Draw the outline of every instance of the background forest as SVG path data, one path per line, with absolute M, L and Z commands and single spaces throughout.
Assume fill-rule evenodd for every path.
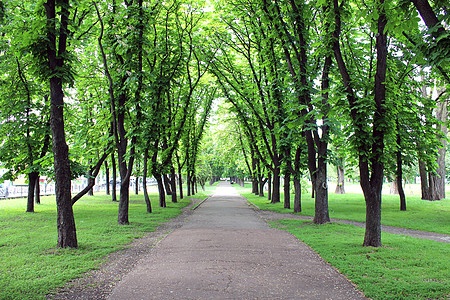
M 337 192 L 344 193 L 345 173 L 360 182 L 366 204 L 365 246 L 381 246 L 381 203 L 383 182 L 396 182 L 402 200 L 401 209 L 407 210 L 402 180 L 420 175 L 423 200 L 445 199 L 445 164 L 450 47 L 448 0 L 364 1 L 355 0 L 287 1 L 145 1 L 141 0 L 79 1 L 60 0 L 36 1 L 0 1 L 0 84 L 0 161 L 5 173 L 2 179 L 13 179 L 24 173 L 29 180 L 27 212 L 34 212 L 40 175 L 54 180 L 58 217 L 58 247 L 78 247 L 73 205 L 94 186 L 97 174 L 112 174 L 112 186 L 119 182 L 118 224 L 129 225 L 130 180 L 141 176 L 148 214 L 152 212 L 146 184 L 149 177 L 157 181 L 160 207 L 166 207 L 166 193 L 176 203 L 178 197 L 195 194 L 198 186 L 225 176 L 241 183 L 245 178 L 252 180 L 254 193 L 263 196 L 267 192 L 272 203 L 283 201 L 286 208 L 290 207 L 291 182 L 295 191 L 294 212 L 301 212 L 302 185 L 308 180 L 315 198 L 315 224 L 329 223 L 328 194 L 335 188 L 328 185 L 330 165 L 336 168 Z M 88 177 L 88 184 L 79 194 L 71 195 L 71 178 Z

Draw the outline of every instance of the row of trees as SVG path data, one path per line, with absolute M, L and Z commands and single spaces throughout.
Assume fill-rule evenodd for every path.
M 33 189 L 41 173 L 51 174 L 56 183 L 59 247 L 78 247 L 72 205 L 91 189 L 102 166 L 118 168 L 120 179 L 118 224 L 128 224 L 129 183 L 137 164 L 142 171 L 147 211 L 152 212 L 145 183 L 149 173 L 158 183 L 161 207 L 165 207 L 165 192 L 169 190 L 174 202 L 177 198 L 175 178 L 180 178 L 179 195 L 183 197 L 182 178 L 185 174 L 188 195 L 195 193 L 195 183 L 204 184 L 209 178 L 223 173 L 220 154 L 210 149 L 200 156 L 201 141 L 214 98 L 225 98 L 234 121 L 232 131 L 238 133 L 237 150 L 243 152 L 241 175 L 247 172 L 253 182 L 253 191 L 262 196 L 264 184 L 268 182 L 271 202 L 280 202 L 281 174 L 284 178 L 284 205 L 289 208 L 290 182 L 295 184 L 294 212 L 301 212 L 301 178 L 307 172 L 312 181 L 316 209 L 314 223 L 329 223 L 327 173 L 327 163 L 333 160 L 343 170 L 344 163 L 359 166 L 359 177 L 365 197 L 367 210 L 365 246 L 381 246 L 381 189 L 385 175 L 396 177 L 401 189 L 403 166 L 418 163 L 424 183 L 424 198 L 437 199 L 443 198 L 445 168 L 437 168 L 445 153 L 437 153 L 444 145 L 446 113 L 444 102 L 448 83 L 449 34 L 446 28 L 448 1 L 413 0 L 407 1 L 378 0 L 368 3 L 358 0 L 323 0 L 313 3 L 301 0 L 249 0 L 217 1 L 208 4 L 201 1 L 179 1 L 107 0 L 86 2 L 48 1 L 0 1 L 1 42 L 0 51 L 2 58 L 0 128 L 3 139 L 0 145 L 0 159 L 11 178 L 26 172 L 30 184 L 27 210 L 33 211 Z M 89 184 L 79 195 L 70 195 L 70 179 L 82 174 L 89 176 Z M 430 86 L 438 86 L 438 97 L 431 97 Z
M 201 137 L 217 90 L 207 71 L 214 56 L 213 48 L 203 47 L 209 34 L 201 3 L 174 1 L 95 1 L 79 2 L 49 0 L 45 1 L 1 1 L 1 100 L 0 130 L 3 138 L 0 144 L 0 161 L 9 171 L 5 178 L 14 178 L 21 174 L 27 174 L 29 183 L 28 211 L 33 211 L 35 184 L 42 173 L 54 179 L 56 188 L 58 247 L 77 247 L 77 237 L 72 207 L 80 198 L 91 190 L 102 167 L 118 169 L 120 181 L 118 224 L 129 224 L 128 210 L 130 179 L 138 164 L 144 178 L 143 188 L 148 212 L 152 211 L 145 182 L 149 174 L 156 179 L 160 192 L 159 206 L 166 207 L 165 193 L 172 195 L 172 201 L 177 202 L 176 171 L 180 182 L 179 196 L 184 197 L 181 184 L 182 172 L 187 174 L 188 195 L 195 192 L 196 178 L 196 163 Z M 88 186 L 77 195 L 71 195 L 71 180 L 81 175 L 88 176 Z
M 330 221 L 328 206 L 327 164 L 332 161 L 340 168 L 338 172 L 342 175 L 344 163 L 359 166 L 359 178 L 366 202 L 366 219 L 365 246 L 381 246 L 381 190 L 386 176 L 394 178 L 400 190 L 402 210 L 406 210 L 405 196 L 402 190 L 403 167 L 417 164 L 420 168 L 424 199 L 437 200 L 445 197 L 445 143 L 447 115 L 446 109 L 449 63 L 449 33 L 444 26 L 448 20 L 448 3 L 437 1 L 430 3 L 426 0 L 401 2 L 382 0 L 372 2 L 337 0 L 311 2 L 301 1 L 254 1 L 237 0 L 219 2 L 218 27 L 215 33 L 215 47 L 221 50 L 213 61 L 211 69 L 238 123 L 236 145 L 242 144 L 248 174 L 253 180 L 253 192 L 262 196 L 264 184 L 269 180 L 269 196 L 272 202 L 280 202 L 280 174 L 284 177 L 284 206 L 290 208 L 290 183 L 292 178 L 295 191 L 294 212 L 301 212 L 301 178 L 307 169 L 312 182 L 315 201 L 315 223 L 322 224 Z M 437 91 L 437 95 L 432 95 L 433 86 Z

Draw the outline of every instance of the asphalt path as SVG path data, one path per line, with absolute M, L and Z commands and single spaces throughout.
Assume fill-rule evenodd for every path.
M 136 267 L 119 282 L 110 295 L 108 299 L 366 299 L 363 295 L 344 277 L 318 256 L 313 250 L 286 231 L 270 228 L 268 224 L 251 209 L 244 198 L 238 195 L 229 183 L 221 182 L 216 193 L 195 210 L 182 227 L 171 232 L 143 257 Z

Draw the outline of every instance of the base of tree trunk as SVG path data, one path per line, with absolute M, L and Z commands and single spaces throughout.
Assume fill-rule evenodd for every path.
M 344 185 L 339 185 L 339 183 L 336 187 L 335 192 L 335 194 L 345 194 L 345 190 Z

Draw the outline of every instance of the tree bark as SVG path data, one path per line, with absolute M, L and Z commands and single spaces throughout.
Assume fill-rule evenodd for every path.
M 172 165 L 171 170 L 171 176 L 170 180 L 171 190 L 172 201 L 173 203 L 177 203 L 178 201 L 177 202 L 176 181 L 176 174 L 175 169 Z
M 273 171 L 273 185 L 272 198 L 271 203 L 279 203 L 280 201 L 280 167 L 279 165 L 275 165 Z
M 344 170 L 343 167 L 337 166 L 337 185 L 335 190 L 335 194 L 345 194 L 345 190 L 344 186 L 345 182 Z
M 110 187 L 109 168 L 108 163 L 105 159 L 105 164 L 104 162 L 105 167 L 106 183 L 106 195 L 110 195 Z
M 34 212 L 35 192 L 36 179 L 37 180 L 39 176 L 39 173 L 35 172 L 30 172 L 28 175 L 28 191 L 27 204 L 27 208 L 26 212 Z
M 165 175 L 161 175 L 163 176 L 163 180 L 164 186 L 166 193 L 166 195 L 170 196 L 172 193 L 171 188 L 171 184 L 169 179 L 167 175 L 168 174 L 163 174 Z
M 389 193 L 392 194 L 399 194 L 398 179 L 397 175 L 392 182 L 390 184 L 390 189 Z
M 66 52 L 68 27 L 69 7 L 69 0 L 62 0 L 57 3 L 61 6 L 60 21 L 60 28 L 58 39 L 56 35 L 57 31 L 55 26 L 57 22 L 56 17 L 56 0 L 49 0 L 43 4 L 46 10 L 47 22 L 47 38 L 48 42 L 47 53 L 48 65 L 53 76 L 49 77 L 50 89 L 50 125 L 52 136 L 52 148 L 54 159 L 55 181 L 55 192 L 57 208 L 57 224 L 58 238 L 57 247 L 62 248 L 70 247 L 75 248 L 78 246 L 71 197 L 71 177 L 68 146 L 67 147 L 64 126 L 64 96 L 62 79 L 59 73 L 64 67 L 64 59 Z
M 397 142 L 399 146 L 399 150 L 397 152 L 397 176 L 396 181 L 400 198 L 400 210 L 402 211 L 406 211 L 406 200 L 402 182 L 403 173 L 402 164 L 402 157 L 400 149 L 400 142 L 401 142 L 399 133 L 398 135 L 397 133 Z
M 328 205 L 328 192 L 327 177 L 326 158 L 323 154 L 319 152 L 318 163 L 318 167 L 316 173 L 316 187 L 315 210 L 315 214 L 313 222 L 316 224 L 324 224 L 330 222 L 329 212 Z
M 159 206 L 162 207 L 166 207 L 165 191 L 164 186 L 162 175 L 158 173 L 154 174 L 153 174 L 157 182 L 159 195 Z
M 268 171 L 268 200 L 271 201 L 272 199 L 272 175 L 271 171 Z
M 116 186 L 117 186 L 117 172 L 116 161 L 114 152 L 111 153 L 112 171 L 112 178 L 113 176 L 112 183 L 112 200 L 113 202 L 117 202 Z
M 40 176 L 38 175 L 36 179 L 35 190 L 35 202 L 36 204 L 40 204 Z
M 184 195 L 183 197 L 183 187 L 182 174 L 180 168 L 178 171 L 178 181 L 179 187 L 180 199 L 183 199 Z
M 302 211 L 301 204 L 301 182 L 299 177 L 295 176 L 294 175 L 293 180 L 295 193 L 294 204 L 294 213 L 298 213 Z
M 188 197 L 191 196 L 191 174 L 189 170 L 187 172 L 186 184 L 187 182 L 187 195 Z
M 256 195 L 260 194 L 259 193 L 258 187 L 257 170 L 257 158 L 254 157 L 254 151 L 252 151 L 252 167 L 251 165 L 252 171 L 251 177 L 252 179 L 252 193 Z
M 365 178 L 361 180 L 361 185 L 364 192 L 366 204 L 366 228 L 363 246 L 367 246 L 378 247 L 382 246 L 381 239 L 381 211 L 382 189 L 384 170 L 384 166 L 381 159 L 384 151 L 384 141 L 385 127 L 384 120 L 386 113 L 385 105 L 386 87 L 387 53 L 387 36 L 385 30 L 387 20 L 383 5 L 385 0 L 380 0 L 379 16 L 377 25 L 378 29 L 376 40 L 377 63 L 376 68 L 374 93 L 374 97 L 376 109 L 374 116 L 373 141 L 372 150 L 376 157 L 372 158 L 372 173 L 369 181 L 369 173 L 366 165 L 362 166 L 363 170 L 360 175 Z M 366 163 L 360 161 L 360 165 Z
M 431 199 L 428 181 L 428 173 L 426 169 L 426 165 L 423 161 L 419 159 L 419 171 L 421 182 L 421 193 L 422 197 L 420 197 L 424 200 L 428 200 Z
M 147 186 L 147 182 L 148 162 L 148 149 L 146 149 L 144 153 L 144 160 L 143 165 L 144 163 L 143 170 L 143 186 L 144 198 L 146 203 L 147 209 L 147 213 L 152 213 L 152 209 L 151 202 L 148 195 Z
M 285 171 L 284 182 L 284 208 L 286 209 L 290 209 L 290 180 L 291 174 L 288 170 L 286 173 Z
M 88 171 L 87 177 L 88 181 L 89 181 L 89 180 L 92 176 L 92 171 L 90 168 Z M 93 187 L 89 189 L 88 195 L 90 196 L 94 196 Z
M 366 204 L 366 225 L 363 246 L 381 247 L 381 198 L 384 170 L 384 166 L 381 158 L 384 152 L 384 136 L 386 128 L 385 121 L 386 109 L 385 104 L 386 88 L 385 84 L 386 80 L 387 58 L 387 36 L 384 29 L 387 22 L 384 7 L 384 0 L 381 0 L 376 8 L 379 13 L 377 24 L 376 51 L 377 57 L 374 92 L 374 99 L 375 109 L 373 112 L 373 128 L 371 137 L 365 132 L 361 120 L 364 120 L 365 115 L 358 110 L 357 103 L 357 97 L 353 89 L 351 79 L 341 52 L 339 42 L 339 38 L 341 27 L 340 10 L 342 9 L 337 0 L 333 0 L 335 19 L 334 44 L 333 49 L 335 57 L 343 82 L 350 108 L 350 113 L 355 129 L 355 133 L 363 140 L 357 145 L 359 153 L 360 183 L 363 191 Z
M 438 166 L 436 170 L 436 175 L 431 173 L 427 171 L 425 163 L 419 160 L 419 170 L 421 181 L 422 199 L 431 201 L 440 200 L 445 198 L 445 161 L 446 149 L 447 143 L 445 139 L 439 139 L 442 146 L 438 150 L 438 155 L 436 161 Z M 448 131 L 446 124 L 447 118 L 448 117 L 447 112 L 446 101 L 438 102 L 438 106 L 436 109 L 436 117 L 443 123 L 440 126 L 441 131 L 443 136 L 446 136 Z

